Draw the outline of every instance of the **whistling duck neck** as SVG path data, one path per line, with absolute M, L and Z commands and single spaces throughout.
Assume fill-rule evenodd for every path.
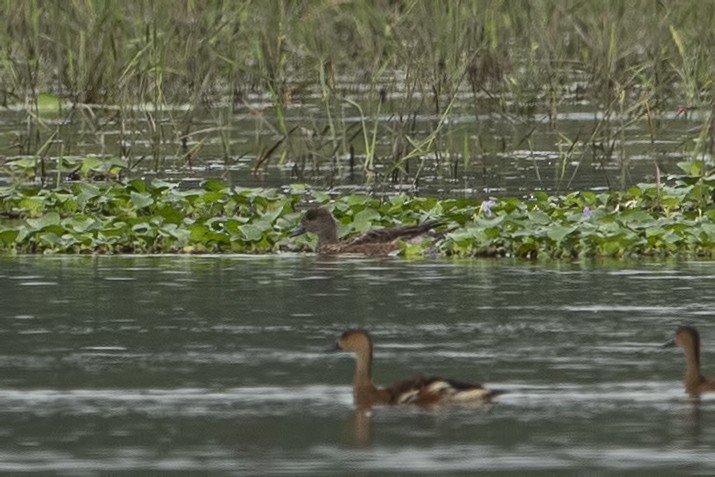
M 375 404 L 379 394 L 379 392 L 372 381 L 371 364 L 372 366 L 372 350 L 369 348 L 360 350 L 356 354 L 356 368 L 353 383 L 353 394 L 355 405 L 359 408 L 368 408 Z
M 699 354 L 694 345 L 684 346 L 684 350 L 686 361 L 686 369 L 685 376 L 686 388 L 690 385 L 696 385 L 704 379 L 700 371 L 700 359 Z
M 372 372 L 371 368 L 372 364 L 372 351 L 368 349 L 366 350 L 361 350 L 356 353 L 356 368 L 354 378 L 354 383 L 355 387 L 366 387 L 373 386 L 372 379 Z

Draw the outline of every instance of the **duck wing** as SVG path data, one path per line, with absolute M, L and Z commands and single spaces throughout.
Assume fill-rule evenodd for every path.
M 416 376 L 396 383 L 391 386 L 383 389 L 390 397 L 390 404 L 414 404 L 421 390 L 427 386 L 435 378 L 430 378 L 422 376 Z
M 699 393 L 706 392 L 706 393 L 715 392 L 715 380 L 709 379 L 705 379 L 704 377 L 704 381 L 698 386 L 698 391 Z
M 408 239 L 425 233 L 442 223 L 440 220 L 431 220 L 420 224 L 377 229 L 373 229 L 361 235 L 356 237 L 349 241 L 349 245 L 356 245 L 378 243 L 385 243 L 394 241 L 398 239 Z
M 478 384 L 474 384 L 448 379 L 436 377 L 425 377 L 419 376 L 399 382 L 387 389 L 392 404 L 412 404 L 420 406 L 428 406 L 443 403 L 449 403 L 464 404 L 480 402 L 481 403 L 488 402 L 494 397 L 505 392 L 490 390 Z

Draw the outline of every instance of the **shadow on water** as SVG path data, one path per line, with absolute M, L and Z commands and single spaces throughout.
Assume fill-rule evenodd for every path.
M 321 260 L 310 256 L 224 257 L 25 257 L 0 259 L 0 465 L 2 472 L 33 471 L 91 475 L 108 472 L 212 472 L 232 474 L 459 473 L 488 472 L 522 476 L 525 471 L 566 475 L 581 472 L 662 475 L 714 472 L 715 399 L 689 400 L 683 391 L 683 353 L 659 347 L 681 322 L 697 326 L 702 334 L 704 373 L 713 375 L 715 266 L 712 262 L 566 263 L 539 264 L 498 261 L 406 261 L 397 259 Z M 353 411 L 351 387 L 354 359 L 322 353 L 348 327 L 368 328 L 375 339 L 374 380 L 383 385 L 417 373 L 461 378 L 510 391 L 485 410 L 433 410 L 378 408 L 369 416 Z

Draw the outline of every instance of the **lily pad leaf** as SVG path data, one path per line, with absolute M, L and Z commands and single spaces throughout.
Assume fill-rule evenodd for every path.
M 104 161 L 97 157 L 91 156 L 87 156 L 82 160 L 81 169 L 82 174 L 86 175 L 92 171 L 101 171 L 104 165 Z
M 44 205 L 44 200 L 40 197 L 35 196 L 33 197 L 27 197 L 20 200 L 18 205 L 23 209 L 27 211 L 32 215 L 36 215 L 40 212 Z
M 189 227 L 190 237 L 191 241 L 200 242 L 204 238 L 209 231 L 208 227 L 202 224 L 194 224 Z
M 154 200 L 151 194 L 146 192 L 140 193 L 132 191 L 130 197 L 131 195 L 131 200 L 133 204 L 137 209 L 141 209 L 149 206 L 153 204 Z
M 101 225 L 96 219 L 89 217 L 79 216 L 64 219 L 63 224 L 68 230 L 72 230 L 79 233 L 83 233 L 91 229 L 97 228 Z
M 241 227 L 241 232 L 244 237 L 247 241 L 254 242 L 259 241 L 263 236 L 264 229 L 253 224 L 246 224 Z
M 10 229 L 0 231 L 0 242 L 7 245 L 13 244 L 17 238 L 19 234 L 19 230 Z
M 36 230 L 41 230 L 52 225 L 59 225 L 61 220 L 59 214 L 55 212 L 49 212 L 41 217 L 33 219 L 31 218 L 26 220 L 27 224 L 32 228 Z
M 365 232 L 372 227 L 372 221 L 380 218 L 380 214 L 375 210 L 370 208 L 367 208 L 355 214 L 352 225 L 353 229 L 359 232 Z
M 62 104 L 61 99 L 57 96 L 46 93 L 42 93 L 38 95 L 36 102 L 38 110 L 41 113 L 55 114 L 59 112 Z
M 571 227 L 559 225 L 554 226 L 549 228 L 546 233 L 548 238 L 557 242 L 561 242 L 567 236 L 576 230 L 576 227 Z
M 184 221 L 184 215 L 180 211 L 175 208 L 165 205 L 158 210 L 158 214 L 164 218 L 167 223 L 180 224 Z
M 214 179 L 210 179 L 202 182 L 202 188 L 207 191 L 218 192 L 223 191 L 227 188 L 226 184 L 220 181 Z
M 77 202 L 80 207 L 85 207 L 89 201 L 97 197 L 101 194 L 100 189 L 96 186 L 92 184 L 83 182 L 79 184 L 79 193 L 76 197 Z

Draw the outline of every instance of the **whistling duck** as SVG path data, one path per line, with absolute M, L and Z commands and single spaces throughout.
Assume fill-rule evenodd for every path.
M 420 406 L 430 406 L 444 404 L 460 405 L 464 406 L 484 404 L 490 402 L 492 398 L 506 391 L 490 390 L 478 384 L 470 384 L 437 377 L 424 377 L 420 376 L 399 382 L 389 387 L 376 387 L 372 381 L 372 339 L 366 331 L 358 329 L 346 330 L 335 343 L 335 349 L 354 353 L 356 357 L 356 368 L 353 384 L 354 403 L 358 409 L 366 409 L 376 405 L 403 405 L 408 404 Z
M 698 397 L 701 393 L 708 392 L 715 392 L 715 381 L 706 379 L 701 373 L 700 368 L 700 337 L 698 332 L 694 327 L 686 326 L 679 326 L 676 330 L 674 338 L 665 345 L 668 346 L 678 346 L 683 348 L 686 360 L 686 368 L 684 380 L 686 392 L 693 397 Z
M 300 225 L 291 232 L 291 236 L 296 236 L 308 232 L 314 233 L 318 235 L 317 253 L 323 255 L 331 255 L 345 253 L 350 253 L 370 255 L 385 255 L 400 249 L 399 240 L 406 240 L 423 234 L 441 223 L 436 220 L 428 221 L 421 224 L 378 229 L 373 229 L 359 236 L 339 241 L 337 235 L 338 225 L 330 211 L 325 208 L 311 208 L 302 217 Z

